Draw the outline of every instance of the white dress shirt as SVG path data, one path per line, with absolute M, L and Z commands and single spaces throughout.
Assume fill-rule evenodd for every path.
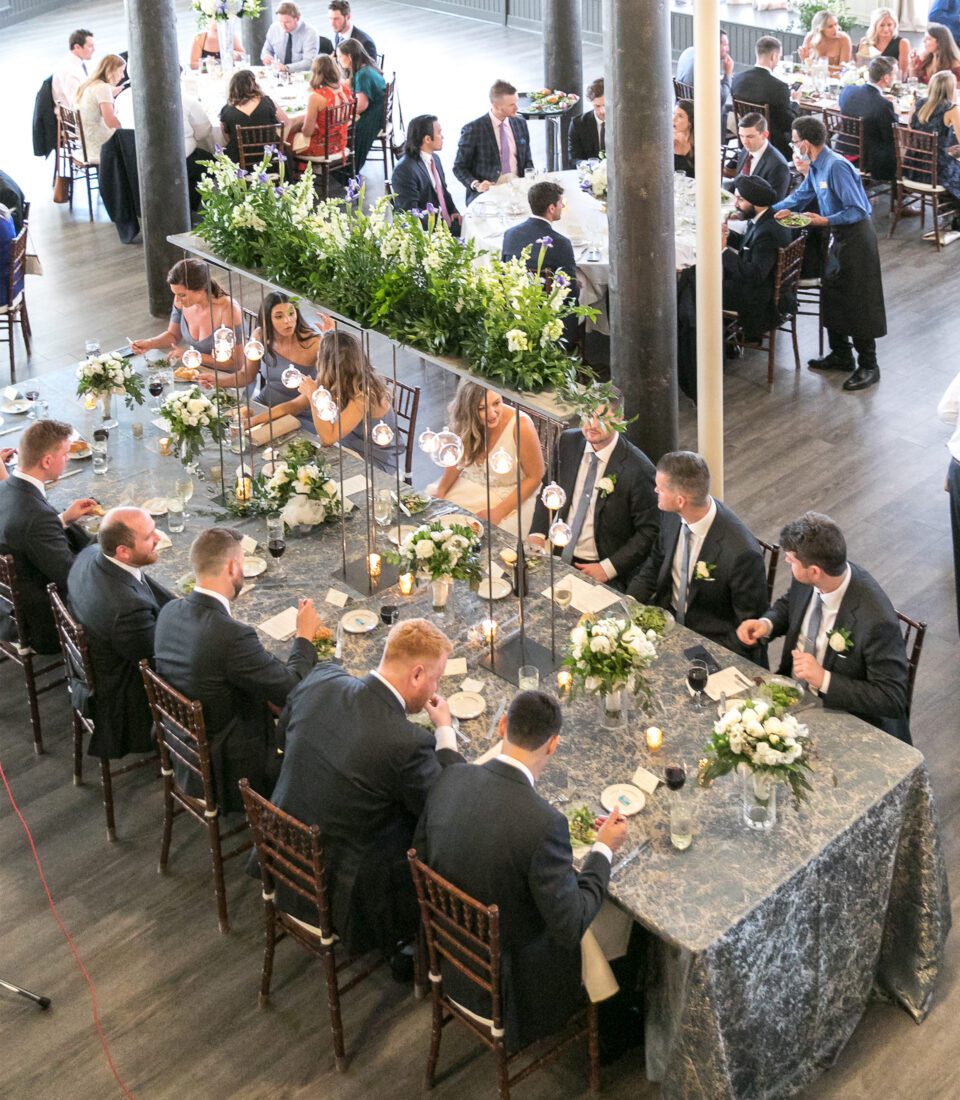
M 821 622 L 815 645 L 815 656 L 818 664 L 823 665 L 828 647 L 828 632 L 833 629 L 841 603 L 850 583 L 852 572 L 848 564 L 841 584 L 831 592 L 825 593 L 815 589 L 814 593 L 822 600 L 822 613 Z M 803 649 L 803 642 L 806 636 L 808 623 L 815 607 L 815 599 L 811 598 L 806 609 L 798 637 L 798 648 Z M 829 671 L 825 671 L 818 693 L 824 696 L 829 690 L 831 675 Z
M 292 63 L 286 67 L 291 71 L 306 71 L 311 69 L 313 61 L 318 53 L 319 34 L 301 18 L 292 33 Z M 282 63 L 286 53 L 287 33 L 278 22 L 273 22 L 268 29 L 261 55 L 261 61 L 266 64 L 272 61 Z
M 213 129 L 209 117 L 198 100 L 182 91 L 182 112 L 184 132 L 184 150 L 186 158 L 199 148 L 212 153 L 214 144 L 213 139 Z M 132 89 L 127 88 L 115 98 L 114 109 L 123 129 L 135 129 L 135 124 Z
M 196 585 L 192 591 L 197 593 L 213 598 L 221 603 L 232 619 L 232 614 L 230 602 L 225 596 L 218 592 Z
M 97 64 L 92 61 L 86 62 L 71 51 L 62 62 L 53 75 L 52 92 L 55 103 L 71 109 L 76 108 L 76 96 L 80 85 L 88 79 L 95 70 Z
M 510 154 L 511 172 L 517 175 L 519 174 L 516 142 L 509 117 L 501 120 L 496 117 L 491 108 L 489 114 L 493 127 L 498 151 L 498 155 L 501 148 L 501 124 L 506 127 L 506 131 Z
M 674 555 L 672 567 L 672 596 L 673 608 L 678 609 L 681 573 L 684 545 L 684 526 L 689 526 L 691 532 L 688 585 L 693 575 L 704 541 L 717 514 L 716 501 L 711 497 L 709 509 L 703 518 L 688 525 L 681 521 L 681 528 Z
M 597 469 L 592 498 L 585 515 L 582 529 L 574 551 L 574 557 L 585 562 L 597 562 L 599 558 L 595 539 L 594 522 L 599 482 L 605 475 L 605 470 L 619 440 L 619 435 L 615 434 L 611 440 L 596 452 L 589 443 L 585 445 L 567 514 L 568 522 L 575 515 L 586 478 L 590 462 L 590 456 L 595 453 L 597 460 Z M 615 578 L 618 572 L 609 559 L 604 559 L 601 563 L 608 580 Z M 551 223 L 545 222 L 549 229 Z
M 107 561 L 134 576 L 136 580 L 142 583 L 143 579 L 142 570 L 138 567 L 130 565 L 108 555 L 104 555 Z M 207 594 L 212 595 L 219 595 L 208 591 Z
M 744 162 L 744 170 L 747 166 L 749 161 L 749 174 L 752 175 L 756 173 L 758 163 L 766 151 L 769 142 L 764 142 L 760 149 L 755 152 L 751 152 L 747 161 Z
M 47 498 L 46 486 L 44 482 L 26 473 L 19 468 L 12 473 L 12 476 L 23 480 L 36 487 L 40 492 L 45 500 Z
M 440 725 L 435 728 L 435 746 L 437 750 L 446 749 L 457 751 L 456 734 L 453 725 Z M 400 692 L 376 669 L 372 669 L 369 673 L 387 687 L 398 701 L 406 715 L 406 702 Z
M 938 417 L 945 423 L 952 426 L 954 430 L 947 444 L 947 448 L 954 459 L 960 462 L 960 373 L 958 373 L 951 382 L 937 406 Z

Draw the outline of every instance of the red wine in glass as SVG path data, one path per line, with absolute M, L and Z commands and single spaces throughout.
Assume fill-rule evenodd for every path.
M 703 693 L 707 683 L 708 677 L 708 671 L 705 662 L 701 661 L 694 661 L 689 667 L 687 675 L 687 682 L 691 690 L 696 693 L 695 698 L 695 706 L 702 708 L 704 704 L 704 700 Z
M 674 791 L 678 791 L 684 786 L 686 779 L 686 766 L 682 761 L 676 763 L 670 764 L 665 767 L 664 775 L 666 784 L 669 790 Z
M 279 538 L 273 538 L 268 541 L 268 551 L 274 559 L 279 559 L 284 554 L 286 547 L 286 543 L 285 539 Z
M 149 380 L 148 385 L 148 393 L 157 400 L 152 410 L 154 412 L 160 412 L 159 399 L 163 392 L 164 384 L 162 379 L 154 377 Z

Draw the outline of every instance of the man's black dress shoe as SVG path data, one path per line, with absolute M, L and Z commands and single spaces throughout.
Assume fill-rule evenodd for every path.
M 414 978 L 414 959 L 412 954 L 399 950 L 389 958 L 389 967 L 394 980 L 402 984 L 410 984 Z
M 878 383 L 880 379 L 880 372 L 878 367 L 868 367 L 858 366 L 851 376 L 843 382 L 842 388 L 847 391 L 857 391 L 865 389 Z
M 831 351 L 824 357 L 812 359 L 808 361 L 808 368 L 816 370 L 822 370 L 853 371 L 855 366 L 852 355 L 840 355 Z

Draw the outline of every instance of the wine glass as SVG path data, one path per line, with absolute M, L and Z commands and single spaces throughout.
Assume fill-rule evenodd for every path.
M 390 521 L 393 512 L 393 508 L 391 490 L 387 489 L 379 489 L 376 494 L 374 504 L 374 515 L 376 523 L 381 527 L 385 527 Z
M 687 770 L 685 760 L 681 758 L 671 758 L 670 762 L 665 766 L 664 773 L 665 782 L 669 790 L 674 791 L 679 791 L 684 787 L 687 775 Z
M 267 534 L 268 538 L 267 545 L 269 553 L 276 560 L 276 577 L 281 579 L 284 575 L 280 560 L 286 549 L 285 531 L 284 522 L 281 514 L 277 512 L 267 514 L 266 518 L 267 524 Z
M 554 587 L 553 597 L 558 607 L 563 610 L 570 606 L 573 596 L 572 586 L 571 588 L 569 581 L 562 581 L 560 584 Z
M 687 682 L 691 690 L 695 692 L 694 705 L 696 709 L 701 709 L 705 706 L 704 693 L 708 678 L 708 670 L 705 660 L 694 660 L 689 667 L 687 674 Z
M 189 514 L 186 510 L 186 506 L 193 495 L 194 491 L 194 482 L 192 477 L 189 473 L 185 472 L 175 481 L 175 491 L 177 495 L 184 503 L 184 517 L 189 519 Z
M 150 411 L 156 414 L 160 414 L 161 408 L 159 399 L 163 392 L 166 382 L 164 375 L 160 372 L 149 375 L 148 384 L 148 391 L 151 396 L 156 399 L 154 405 Z
M 32 379 L 28 384 L 24 391 L 24 398 L 31 403 L 26 415 L 28 419 L 38 419 L 38 413 L 37 405 L 40 395 L 37 383 Z

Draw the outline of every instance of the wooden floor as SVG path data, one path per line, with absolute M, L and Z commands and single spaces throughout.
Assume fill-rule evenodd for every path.
M 117 792 L 120 842 L 107 845 L 94 774 L 80 790 L 70 784 L 66 694 L 57 691 L 42 702 L 50 753 L 32 756 L 20 681 L 10 665 L 1 668 L 0 760 L 31 826 L 52 889 L 97 987 L 100 1012 L 121 1074 L 139 1097 L 412 1097 L 420 1094 L 430 1015 L 383 974 L 346 999 L 345 1023 L 353 1065 L 344 1078 L 334 1073 L 320 972 L 285 944 L 278 950 L 273 1007 L 262 1013 L 256 1006 L 262 939 L 258 890 L 234 866 L 227 877 L 234 932 L 218 936 L 202 837 L 178 836 L 168 877 L 156 875 L 161 801 L 155 781 L 142 774 Z M 960 865 L 960 744 L 956 681 L 958 644 L 946 495 L 942 492 L 947 431 L 934 416 L 937 400 L 956 370 L 960 325 L 953 310 L 960 245 L 939 254 L 921 239 L 916 220 L 903 222 L 891 243 L 882 206 L 877 212 L 891 335 L 880 343 L 881 385 L 861 395 L 846 395 L 838 379 L 795 370 L 784 352 L 770 390 L 760 355 L 728 366 L 726 391 L 727 499 L 760 537 L 774 538 L 783 522 L 810 506 L 832 514 L 846 530 L 852 558 L 873 571 L 899 608 L 930 623 L 911 723 L 916 743 L 928 758 L 941 816 L 954 897 Z M 5 34 L 6 109 L 0 116 L 1 165 L 22 184 L 33 204 L 31 223 L 46 274 L 27 286 L 37 345 L 28 369 L 38 376 L 76 360 L 88 335 L 109 347 L 164 326 L 147 314 L 141 245 L 122 246 L 100 206 L 91 225 L 82 195 L 72 214 L 50 202 L 50 164 L 31 157 L 30 124 L 35 88 L 56 62 L 76 25 L 94 29 L 100 54 L 125 46 L 123 7 L 117 0 L 91 0 L 14 27 Z M 55 1004 L 48 1015 L 0 994 L 0 1096 L 97 1099 L 117 1094 L 91 1025 L 88 994 L 49 913 L 23 833 L 4 798 L 0 800 L 0 976 L 47 993 Z M 449 175 L 461 124 L 485 110 L 485 90 L 496 76 L 525 85 L 541 82 L 540 37 L 377 0 L 365 0 L 357 16 L 398 71 L 403 114 L 439 113 L 448 140 L 442 157 Z M 873 1005 L 834 1068 L 806 1092 L 807 1097 L 855 1100 L 878 1094 L 922 1100 L 960 1095 L 958 937 L 952 938 L 934 1012 L 920 1029 L 896 1007 Z M 440 1098 L 493 1095 L 493 1069 L 469 1041 L 450 1031 L 441 1065 L 458 1068 L 434 1093 Z M 586 1096 L 582 1059 L 576 1051 L 517 1091 L 526 1098 Z M 657 1097 L 636 1054 L 604 1072 L 606 1094 Z M 423 420 L 437 426 L 454 387 L 430 377 Z M 696 446 L 695 411 L 688 404 L 680 411 L 683 444 Z M 800 334 L 804 357 L 815 354 L 815 328 L 805 319 Z M 599 49 L 585 48 L 586 79 L 602 71 Z M 194 22 L 181 0 L 181 42 L 188 42 Z M 533 126 L 534 158 L 542 164 L 542 130 Z M 418 459 L 418 484 L 433 475 Z M 316 21 L 326 7 L 314 3 L 306 11 Z M 379 168 L 370 166 L 371 194 Z

